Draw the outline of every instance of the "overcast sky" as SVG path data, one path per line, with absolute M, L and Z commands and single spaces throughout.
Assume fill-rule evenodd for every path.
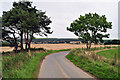
M 55 0 L 31 0 L 29 1 L 33 1 L 33 6 L 36 6 L 38 10 L 39 9 L 45 11 L 46 11 L 46 15 L 50 17 L 51 17 L 52 22 L 51 25 L 49 25 L 52 29 L 54 31 L 53 34 L 52 34 L 47 37 L 52 38 L 77 38 L 77 36 L 73 35 L 75 34 L 66 30 L 66 27 L 69 27 L 71 22 L 72 22 L 76 19 L 81 15 L 83 15 L 90 12 L 91 13 L 95 13 L 95 12 L 99 14 L 100 15 L 106 15 L 107 19 L 107 21 L 108 21 L 112 22 L 112 26 L 113 25 L 111 30 L 108 30 L 108 33 L 110 33 L 110 38 L 118 38 L 118 1 L 120 0 L 59 0 L 61 1 Z M 7 11 L 11 9 L 12 7 L 12 5 L 13 1 L 18 1 L 20 0 L 0 0 L 0 16 L 2 16 L 2 11 Z M 38 35 L 37 37 L 39 37 Z

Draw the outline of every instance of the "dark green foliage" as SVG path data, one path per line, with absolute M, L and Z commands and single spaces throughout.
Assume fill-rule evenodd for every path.
M 114 40 L 106 40 L 104 43 L 104 45 L 112 45 L 110 44 L 115 45 L 119 45 L 120 44 L 120 40 L 116 39 L 112 39 Z
M 48 27 L 48 25 L 52 22 L 48 16 L 46 16 L 45 12 L 41 11 L 42 10 L 37 10 L 35 6 L 33 8 L 32 3 L 33 2 L 27 1 L 20 1 L 18 2 L 14 2 L 13 5 L 12 9 L 11 9 L 8 11 L 4 11 L 2 17 L 2 39 L 7 41 L 11 43 L 11 41 L 14 42 L 16 49 L 16 51 L 18 46 L 17 43 L 17 39 L 20 38 L 21 42 L 20 40 L 21 45 L 20 46 L 22 51 L 23 49 L 23 35 L 24 35 L 26 46 L 26 50 L 30 49 L 30 45 L 33 38 L 34 40 L 34 35 L 47 36 L 47 34 L 51 34 L 53 32 L 49 30 L 52 28 Z
M 72 21 L 74 22 L 70 24 L 70 27 L 67 27 L 67 30 L 73 32 L 76 36 L 80 37 L 79 38 L 82 42 L 87 44 L 87 48 L 90 48 L 91 46 L 91 43 L 93 43 L 97 44 L 99 42 L 103 42 L 103 39 L 101 38 L 108 38 L 109 36 L 109 34 L 102 34 L 107 32 L 107 29 L 112 29 L 112 22 L 107 22 L 107 20 L 105 16 L 106 15 L 103 15 L 101 16 L 96 13 L 95 14 L 91 13 L 88 14 L 83 15 L 85 16 L 80 15 L 80 17 L 74 21 Z M 90 41 L 90 45 L 89 43 L 88 41 Z M 88 46 L 89 44 L 90 46 Z

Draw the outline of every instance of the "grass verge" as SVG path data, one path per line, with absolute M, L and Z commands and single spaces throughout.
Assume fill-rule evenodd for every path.
M 47 55 L 53 53 L 63 51 L 67 51 L 70 49 L 66 49 L 62 50 L 48 50 L 47 52 L 33 53 L 32 51 L 31 56 L 30 58 L 27 53 L 20 53 L 16 55 L 12 56 L 14 55 L 10 56 L 3 56 L 2 65 L 3 73 L 2 71 L 3 75 L 3 79 L 6 78 L 36 78 L 39 70 L 39 64 L 42 59 Z
M 119 59 L 120 57 L 120 55 L 118 55 L 118 48 L 113 49 L 107 50 L 97 52 L 96 54 L 100 55 L 98 56 L 103 56 L 108 59 L 114 59 L 115 57 L 115 53 L 117 53 Z
M 74 49 L 65 57 L 68 59 L 72 62 L 77 66 L 82 69 L 90 73 L 98 78 L 98 79 L 103 78 L 115 78 L 113 79 L 118 78 L 120 78 L 118 74 L 118 66 L 115 66 L 109 63 L 110 62 L 105 59 L 100 58 L 102 59 L 98 58 L 100 59 L 97 58 L 100 56 L 96 56 L 96 53 L 95 55 L 91 54 L 91 55 L 83 53 L 82 50 L 83 49 Z

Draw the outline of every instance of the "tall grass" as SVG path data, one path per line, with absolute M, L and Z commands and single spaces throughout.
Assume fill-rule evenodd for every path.
M 25 53 L 20 53 L 16 55 L 3 56 L 2 66 L 3 70 L 3 78 L 17 78 L 15 79 L 19 78 L 23 79 L 21 78 L 36 78 L 39 70 L 39 64 L 42 59 L 47 55 L 51 53 L 53 53 L 61 51 L 67 51 L 70 49 L 65 49 L 67 50 L 50 50 L 46 52 L 40 52 L 36 53 L 32 52 L 31 55 L 31 57 L 29 56 L 28 55 L 25 51 Z
M 71 52 L 65 57 L 68 59 L 72 62 L 77 66 L 88 72 L 92 74 L 98 78 L 120 78 L 118 74 L 118 66 L 115 66 L 109 63 L 109 62 L 106 58 L 98 56 L 98 55 L 94 53 L 92 54 L 87 54 L 82 50 L 84 49 L 75 49 L 71 50 Z

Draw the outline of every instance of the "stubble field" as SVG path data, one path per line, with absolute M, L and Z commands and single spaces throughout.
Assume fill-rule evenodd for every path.
M 81 47 L 86 48 L 86 45 L 84 44 L 31 44 L 31 48 L 43 48 L 49 50 L 54 50 L 67 49 L 79 48 L 83 48 Z M 2 52 L 5 51 L 3 52 L 11 51 L 15 48 L 13 47 L 0 47 L 1 51 L 0 49 L 0 52 Z M 90 47 L 94 48 L 95 47 L 99 47 L 112 46 L 118 46 L 116 45 L 93 45 Z M 20 49 L 19 47 L 18 49 Z M 25 44 L 24 45 L 25 47 Z

